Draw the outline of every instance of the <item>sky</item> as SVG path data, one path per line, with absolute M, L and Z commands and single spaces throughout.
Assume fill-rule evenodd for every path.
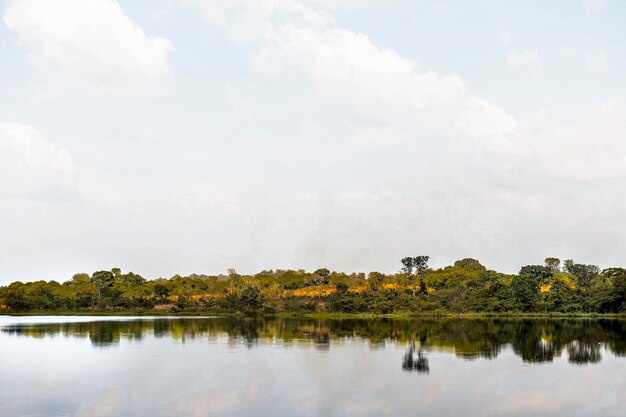
M 234 266 L 240 274 L 280 268 L 397 272 L 402 256 L 430 255 L 432 267 L 440 267 L 466 257 L 476 258 L 489 268 L 514 273 L 521 265 L 542 263 L 548 255 L 606 267 L 626 264 L 626 57 L 625 2 L 605 0 L 557 1 L 287 0 L 0 0 L 0 282 L 69 279 L 73 274 L 117 267 L 151 278 L 193 273 L 219 274 Z

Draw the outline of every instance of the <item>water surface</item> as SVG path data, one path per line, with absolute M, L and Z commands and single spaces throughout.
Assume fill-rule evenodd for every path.
M 0 416 L 195 416 L 524 416 L 623 416 L 626 409 L 626 322 L 616 320 L 488 319 L 354 320 L 193 318 L 69 317 L 0 317 Z

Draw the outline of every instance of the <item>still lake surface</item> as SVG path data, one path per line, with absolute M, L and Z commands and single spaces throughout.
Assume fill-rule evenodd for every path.
M 615 320 L 545 319 L 421 319 L 415 320 L 355 319 L 335 320 L 299 318 L 246 320 L 233 318 L 31 317 L 0 317 L 0 416 L 108 416 L 131 417 L 190 416 L 407 416 L 626 416 L 626 321 Z

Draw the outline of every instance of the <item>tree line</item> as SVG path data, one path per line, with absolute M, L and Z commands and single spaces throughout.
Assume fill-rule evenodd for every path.
M 91 273 L 78 273 L 64 283 L 56 281 L 15 282 L 0 288 L 0 311 L 9 312 L 150 310 L 254 314 L 331 312 L 354 313 L 517 313 L 626 313 L 626 269 L 619 267 L 606 268 L 550 257 L 543 264 L 522 266 L 517 274 L 506 274 L 488 269 L 475 259 L 465 258 L 443 268 L 428 267 L 429 256 L 403 257 L 399 262 L 400 272 L 392 274 L 377 272 L 348 274 L 321 268 L 314 271 L 296 270 L 265 270 L 253 275 L 241 275 L 231 267 L 226 275 L 194 275 L 148 280 L 132 272 L 123 273 L 119 268 Z

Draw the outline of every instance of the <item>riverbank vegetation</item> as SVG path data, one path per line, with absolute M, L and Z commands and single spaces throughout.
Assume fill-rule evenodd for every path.
M 47 312 L 100 312 L 113 311 L 211 313 L 254 315 L 263 314 L 328 314 L 332 313 L 403 314 L 473 314 L 557 313 L 574 314 L 588 313 L 617 314 L 626 312 L 626 269 L 618 267 L 601 270 L 598 266 L 582 264 L 569 260 L 562 262 L 556 258 L 546 258 L 543 265 L 528 265 L 521 268 L 518 274 L 505 274 L 485 268 L 479 261 L 469 258 L 459 260 L 452 265 L 436 269 L 428 268 L 428 256 L 404 257 L 399 264 L 401 271 L 392 275 L 376 272 L 347 274 L 322 268 L 315 271 L 293 270 L 266 270 L 253 275 L 242 275 L 230 268 L 228 274 L 215 276 L 195 275 L 147 280 L 132 272 L 124 273 L 119 269 L 76 274 L 69 280 L 62 283 L 55 281 L 15 282 L 0 288 L 0 312 L 10 313 Z

